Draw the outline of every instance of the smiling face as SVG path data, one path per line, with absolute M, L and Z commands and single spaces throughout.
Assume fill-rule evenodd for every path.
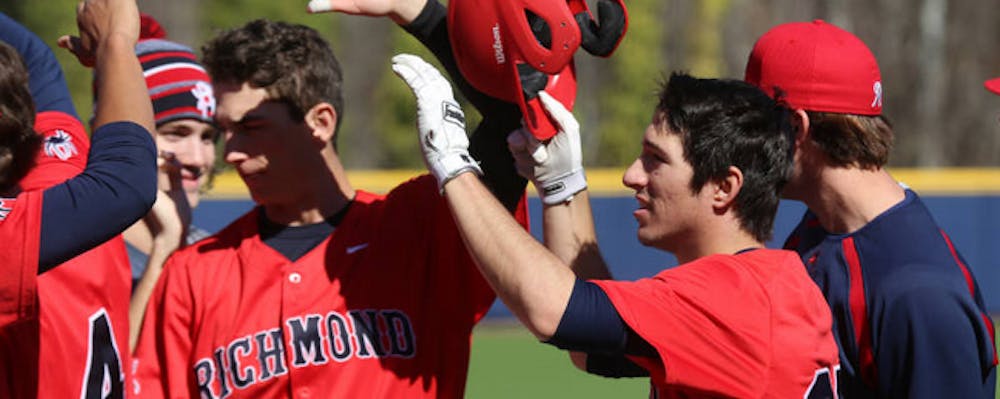
M 689 233 L 698 230 L 700 220 L 711 215 L 711 193 L 703 187 L 697 192 L 692 191 L 690 184 L 694 171 L 690 163 L 685 160 L 682 140 L 680 135 L 667 131 L 668 127 L 664 124 L 653 123 L 648 126 L 644 135 L 642 152 L 626 171 L 623 178 L 623 183 L 635 191 L 635 197 L 638 202 L 638 208 L 633 214 L 639 225 L 637 233 L 639 241 L 644 245 L 651 246 L 671 252 L 676 248 L 698 235 Z
M 156 143 L 159 150 L 173 153 L 182 167 L 181 173 L 183 188 L 191 207 L 196 207 L 200 199 L 200 192 L 210 177 L 215 160 L 215 145 L 218 135 L 217 130 L 211 124 L 191 119 L 181 119 L 169 122 L 157 127 Z
M 265 89 L 252 87 L 247 83 L 215 84 L 219 103 L 216 115 L 217 124 L 224 135 L 225 143 L 224 160 L 235 168 L 247 186 L 254 201 L 262 205 L 284 205 L 293 204 L 310 190 L 304 176 L 312 164 L 303 161 L 319 153 L 316 142 L 312 138 L 310 129 L 304 121 L 294 120 L 287 104 L 270 99 Z

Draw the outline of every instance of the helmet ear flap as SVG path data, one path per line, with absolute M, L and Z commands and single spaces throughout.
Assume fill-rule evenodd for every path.
M 574 15 L 581 33 L 581 46 L 589 53 L 596 56 L 607 57 L 613 53 L 620 43 L 627 29 L 627 12 L 621 0 L 600 0 L 597 4 L 598 10 L 598 21 L 594 20 L 588 11 L 584 10 Z

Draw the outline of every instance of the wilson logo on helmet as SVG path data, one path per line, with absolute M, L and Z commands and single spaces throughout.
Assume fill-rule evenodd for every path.
M 499 23 L 493 26 L 492 30 L 494 41 L 492 47 L 494 51 L 494 56 L 496 60 L 497 64 L 503 64 L 507 61 L 504 52 L 501 36 Z

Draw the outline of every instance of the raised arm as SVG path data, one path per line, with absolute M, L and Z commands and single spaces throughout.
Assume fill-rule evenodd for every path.
M 454 101 L 449 83 L 436 69 L 419 58 L 411 55 L 397 55 L 393 60 L 393 70 L 406 81 L 417 97 L 417 105 L 419 141 L 428 167 L 444 191 L 457 225 L 469 251 L 477 261 L 481 272 L 497 294 L 528 329 L 541 339 L 548 339 L 556 330 L 576 278 L 567 266 L 557 257 L 547 250 L 519 225 L 481 182 L 476 174 L 475 162 L 469 158 L 463 124 L 456 123 L 462 119 L 460 109 Z
M 598 246 L 585 175 L 582 165 L 582 154 L 578 123 L 571 113 L 555 99 L 543 91 L 538 94 L 547 111 L 559 122 L 560 132 L 547 143 L 541 143 L 525 129 L 519 129 L 508 136 L 507 143 L 515 160 L 518 173 L 533 183 L 543 204 L 544 245 L 564 262 L 570 265 L 577 276 L 584 279 L 607 279 L 611 277 Z
M 87 168 L 83 173 L 66 182 L 45 190 L 43 205 L 39 272 L 44 271 L 117 235 L 147 212 L 155 199 L 156 179 L 155 145 L 152 140 L 153 114 L 142 72 L 134 51 L 139 29 L 139 15 L 134 0 L 85 0 L 77 6 L 80 37 L 62 37 L 59 45 L 70 50 L 86 65 L 94 65 L 98 88 L 102 93 L 96 105 L 95 130 Z
M 140 125 L 152 134 L 155 130 L 152 107 L 140 64 L 134 52 L 140 30 L 140 19 L 135 0 L 86 0 L 79 3 L 78 14 L 79 37 L 64 36 L 59 39 L 59 45 L 69 50 L 86 66 L 93 66 L 95 70 L 96 89 L 101 95 L 96 106 L 94 126 L 98 127 L 114 122 L 127 121 Z
M 571 206 L 574 201 L 566 202 L 572 194 L 582 192 L 583 187 L 565 185 L 583 168 L 573 167 L 572 157 L 573 138 L 559 140 L 559 136 L 571 136 L 568 128 L 558 134 L 553 142 L 540 148 L 549 152 L 548 157 L 539 157 L 537 145 L 532 152 L 513 151 L 521 156 L 519 167 L 525 167 L 543 195 L 543 202 L 551 202 L 545 210 L 546 223 L 572 223 L 576 213 L 586 211 L 587 215 L 579 219 L 584 228 L 557 226 L 547 240 L 559 255 L 547 250 L 517 224 L 474 174 L 472 169 L 440 162 L 450 154 L 463 154 L 467 140 L 462 130 L 449 127 L 447 118 L 438 111 L 454 103 L 447 81 L 432 67 L 415 56 L 401 55 L 393 58 L 393 68 L 412 88 L 417 98 L 419 142 L 426 162 L 441 186 L 467 248 L 485 278 L 497 294 L 526 327 L 542 341 L 572 351 L 608 354 L 607 359 L 593 368 L 585 355 L 573 353 L 574 364 L 589 371 L 611 376 L 641 376 L 641 370 L 625 358 L 625 354 L 642 354 L 650 345 L 628 330 L 609 298 L 597 285 L 576 277 L 568 264 L 579 262 L 581 249 L 594 242 L 589 207 Z M 580 273 L 607 274 L 601 260 L 600 266 Z M 585 194 L 579 198 L 578 204 L 586 204 Z M 538 157 L 539 161 L 524 161 L 523 157 L 532 158 Z M 555 190 L 560 184 L 565 190 Z

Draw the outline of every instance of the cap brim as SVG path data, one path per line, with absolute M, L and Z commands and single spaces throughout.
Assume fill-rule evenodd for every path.
M 996 94 L 1000 95 L 1000 78 L 996 78 L 988 80 L 984 83 L 985 87 L 992 92 Z

